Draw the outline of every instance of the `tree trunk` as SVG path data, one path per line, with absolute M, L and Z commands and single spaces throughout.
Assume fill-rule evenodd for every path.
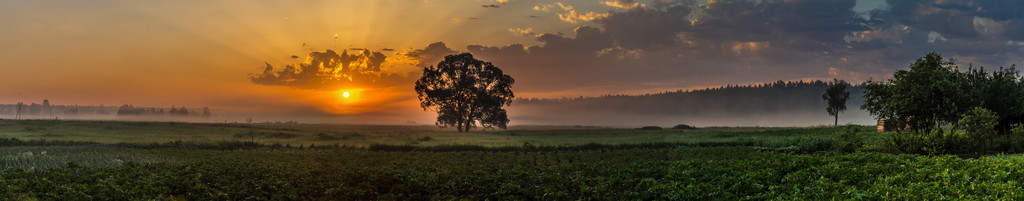
M 838 115 L 833 116 L 835 117 L 834 126 L 837 126 L 838 120 Z

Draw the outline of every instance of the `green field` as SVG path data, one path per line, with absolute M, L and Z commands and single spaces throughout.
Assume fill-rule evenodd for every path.
M 874 133 L 869 126 L 858 127 L 867 143 L 854 153 L 836 153 L 838 127 L 784 128 L 706 128 L 691 130 L 649 130 L 543 126 L 513 127 L 508 130 L 461 133 L 426 126 L 323 125 L 291 124 L 211 124 L 79 121 L 3 121 L 0 131 L 6 139 L 0 143 L 0 162 L 4 168 L 0 178 L 0 199 L 11 200 L 776 200 L 1024 200 L 1024 158 L 1020 155 L 989 155 L 971 158 L 889 154 L 876 142 L 890 133 Z M 271 133 L 237 138 L 238 133 Z
M 799 128 L 710 128 L 686 130 L 669 129 L 655 130 L 569 126 L 513 126 L 506 130 L 495 130 L 460 133 L 452 129 L 443 129 L 432 126 L 350 125 L 312 124 L 213 124 L 161 122 L 78 121 L 36 120 L 0 120 L 0 137 L 27 140 L 88 141 L 108 144 L 121 143 L 161 143 L 177 141 L 199 143 L 210 143 L 228 141 L 253 142 L 261 144 L 278 144 L 295 146 L 324 145 L 334 145 L 354 147 L 367 147 L 374 144 L 427 146 L 448 145 L 474 145 L 487 147 L 520 146 L 526 143 L 538 146 L 561 146 L 580 145 L 592 143 L 605 144 L 677 143 L 691 144 L 712 143 L 733 143 L 784 144 L 790 141 L 805 138 L 832 137 L 836 132 L 835 128 L 825 127 Z M 865 135 L 879 135 L 866 126 L 860 128 Z

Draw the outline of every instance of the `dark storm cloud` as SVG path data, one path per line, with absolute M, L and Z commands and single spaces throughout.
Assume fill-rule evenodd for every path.
M 795 50 L 816 51 L 825 51 L 831 48 L 843 47 L 847 44 L 844 38 L 852 32 L 869 30 L 865 20 L 852 10 L 855 5 L 855 0 L 840 0 L 814 1 L 785 1 L 723 1 L 696 8 L 705 15 L 695 18 L 691 28 L 681 32 L 700 40 L 715 41 L 770 42 L 777 47 L 787 47 Z
M 1024 15 L 1020 12 L 1024 7 L 1024 1 L 1010 0 L 970 1 L 957 0 L 947 1 L 925 0 L 889 0 L 890 9 L 886 12 L 882 12 L 883 17 L 890 17 L 885 15 L 890 15 L 894 22 L 920 29 L 937 32 L 948 38 L 969 38 L 984 37 L 987 25 L 979 24 L 978 19 L 990 19 L 999 23 L 1007 23 L 1007 28 L 1014 29 L 1018 27 L 1024 19 Z M 1024 38 L 1013 30 L 1000 35 L 1017 40 Z
M 910 1 L 903 0 L 888 2 L 891 7 L 890 13 L 896 22 L 919 29 L 935 31 L 948 38 L 971 38 L 978 37 L 980 34 L 975 30 L 974 21 L 975 16 L 966 2 L 946 2 L 942 3 L 922 1 Z
M 686 17 L 691 14 L 692 9 L 688 7 L 678 6 L 670 6 L 664 10 L 644 9 L 631 9 L 621 12 L 614 12 L 606 18 L 597 19 L 597 22 L 604 25 L 605 31 L 608 35 L 617 39 L 620 46 L 628 48 L 646 48 L 654 46 L 674 44 L 678 33 L 690 28 L 690 22 Z
M 869 78 L 883 78 L 928 52 L 937 51 L 948 57 L 966 57 L 976 65 L 994 67 L 1022 60 L 1022 43 L 1011 41 L 1024 39 L 1023 1 L 963 1 L 935 0 L 889 1 L 889 5 L 863 13 L 854 12 L 855 0 L 723 0 L 705 4 L 684 1 L 656 1 L 646 5 L 627 7 L 618 5 L 633 5 L 633 1 L 618 1 L 606 15 L 593 21 L 597 26 L 579 26 L 571 36 L 547 33 L 537 36 L 538 45 L 468 46 L 469 51 L 496 64 L 510 72 L 530 76 L 517 79 L 521 90 L 564 90 L 583 87 L 613 86 L 627 89 L 660 86 L 683 87 L 696 84 L 717 84 L 784 79 L 827 78 L 831 76 L 862 81 Z
M 517 82 L 517 88 L 529 90 L 543 90 L 561 87 L 586 87 L 597 82 L 604 84 L 614 84 L 629 79 L 606 79 L 610 76 L 632 70 L 616 59 L 609 57 L 600 57 L 598 53 L 613 46 L 613 40 L 598 28 L 583 26 L 575 29 L 573 35 L 568 37 L 548 33 L 540 35 L 536 39 L 542 44 L 528 47 L 521 44 L 513 44 L 501 47 L 489 46 L 471 45 L 466 48 L 477 57 L 491 62 L 519 79 L 529 80 L 525 82 Z

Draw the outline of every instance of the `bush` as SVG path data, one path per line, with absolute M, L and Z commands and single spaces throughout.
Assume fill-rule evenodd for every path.
M 993 143 L 992 147 L 997 150 L 1004 151 L 1012 153 L 1019 153 L 1024 152 L 1024 124 L 1012 124 L 1011 127 L 1010 134 L 996 138 Z
M 849 153 L 857 151 L 860 147 L 864 145 L 863 139 L 860 135 L 860 131 L 858 127 L 853 125 L 846 125 L 843 129 L 839 134 L 838 139 L 835 146 L 836 150 L 840 153 Z
M 993 139 L 997 133 L 996 127 L 997 123 L 997 117 L 995 113 L 980 107 L 975 107 L 960 116 L 962 117 L 954 126 L 954 128 L 946 129 L 938 127 L 933 128 L 929 131 L 917 131 L 898 133 L 891 137 L 888 144 L 891 148 L 898 152 L 905 153 L 928 154 L 932 155 L 937 154 L 960 154 L 983 153 L 987 147 L 987 143 Z M 1014 148 L 1004 142 L 1015 140 L 1010 138 L 993 145 L 1001 150 L 1007 151 Z
M 657 126 L 643 126 L 645 127 L 641 127 L 640 130 L 661 130 L 664 128 Z
M 796 147 L 796 151 L 802 153 L 812 153 L 820 151 L 825 151 L 832 150 L 835 143 L 832 139 L 821 137 L 803 137 L 795 139 L 791 142 Z
M 977 149 L 979 153 L 984 151 L 987 142 L 997 134 L 996 125 L 998 124 L 997 120 L 998 118 L 995 113 L 986 109 L 980 107 L 976 107 L 963 114 L 957 125 L 957 126 L 966 132 L 971 146 Z
M 686 124 L 679 124 L 675 126 L 674 125 L 673 129 L 695 129 L 697 128 Z
M 941 154 L 956 154 L 967 153 L 971 149 L 963 145 L 969 141 L 966 133 L 962 130 L 952 129 L 935 128 L 930 131 L 915 131 L 898 133 L 893 135 L 889 138 L 888 146 L 895 151 L 899 153 L 926 154 L 932 155 Z

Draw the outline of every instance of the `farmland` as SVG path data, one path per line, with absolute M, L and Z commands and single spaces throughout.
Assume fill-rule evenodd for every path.
M 792 128 L 705 128 L 689 130 L 652 130 L 542 126 L 514 127 L 508 130 L 461 133 L 424 126 L 312 125 L 253 124 L 249 125 L 133 122 L 3 120 L 0 153 L 4 169 L 0 181 L 0 197 L 12 200 L 417 200 L 709 200 L 822 199 L 906 200 L 963 199 L 1023 199 L 1024 156 L 996 154 L 970 157 L 889 154 L 878 141 L 890 133 L 874 133 L 869 126 L 857 127 L 867 143 L 852 154 L 834 151 L 842 128 L 826 127 Z M 274 138 L 269 134 L 235 138 L 235 134 L 248 133 L 290 133 L 291 138 Z M 334 138 L 321 138 L 325 132 Z M 109 133 L 110 137 L 92 137 Z

